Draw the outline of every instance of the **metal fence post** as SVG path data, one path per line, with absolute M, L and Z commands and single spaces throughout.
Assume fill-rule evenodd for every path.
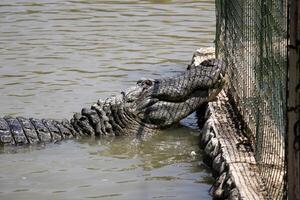
M 290 10 L 289 19 L 289 36 L 290 42 L 288 48 L 289 54 L 288 63 L 288 84 L 287 98 L 288 109 L 287 116 L 288 150 L 288 200 L 300 200 L 300 9 L 300 1 L 296 0 L 289 0 L 289 6 Z

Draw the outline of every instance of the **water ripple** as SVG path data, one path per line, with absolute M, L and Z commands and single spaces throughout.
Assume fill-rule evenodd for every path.
M 95 199 L 102 198 L 107 198 L 120 196 L 123 194 L 113 193 L 111 194 L 100 195 L 94 196 L 88 196 L 87 198 Z

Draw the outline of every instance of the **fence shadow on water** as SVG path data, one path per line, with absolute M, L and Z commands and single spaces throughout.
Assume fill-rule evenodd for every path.
M 218 58 L 222 58 L 230 68 L 229 76 L 231 81 L 230 86 L 230 94 L 237 105 L 238 109 L 247 125 L 247 136 L 251 139 L 254 149 L 261 176 L 265 185 L 270 199 L 283 199 L 285 192 L 286 179 L 285 144 L 287 136 L 286 131 L 285 117 L 287 66 L 287 0 L 264 0 L 260 1 L 252 0 L 216 0 L 217 25 L 216 36 L 216 53 Z

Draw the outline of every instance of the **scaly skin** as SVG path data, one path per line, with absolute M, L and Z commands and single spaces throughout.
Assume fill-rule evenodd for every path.
M 154 80 L 148 79 L 139 80 L 135 86 L 124 91 L 119 95 L 108 98 L 105 100 L 100 100 L 89 108 L 83 108 L 80 113 L 76 113 L 71 120 L 59 120 L 44 119 L 40 120 L 31 118 L 29 119 L 21 117 L 9 117 L 0 118 L 0 144 L 5 145 L 17 145 L 41 143 L 54 142 L 69 138 L 76 138 L 84 136 L 100 137 L 107 136 L 115 136 L 131 134 L 143 135 L 144 134 L 150 134 L 160 129 L 166 128 L 178 122 L 196 110 L 202 105 L 210 101 L 214 100 L 223 87 L 225 82 L 224 78 L 226 69 L 225 65 L 220 61 L 216 59 L 204 60 L 200 65 L 190 65 L 186 71 L 174 77 L 158 79 Z

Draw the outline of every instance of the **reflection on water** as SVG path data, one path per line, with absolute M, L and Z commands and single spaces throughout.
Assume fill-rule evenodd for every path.
M 132 199 L 209 199 L 208 192 L 211 182 L 210 173 L 202 163 L 201 153 L 198 148 L 198 142 L 197 137 L 192 135 L 193 129 L 182 127 L 177 127 L 148 138 L 144 141 L 132 138 L 114 138 L 97 141 L 82 140 L 78 141 L 68 141 L 57 144 L 48 145 L 44 148 L 32 150 L 24 149 L 15 154 L 0 154 L 1 163 L 0 168 L 0 199 L 87 199 L 91 198 Z M 197 156 L 191 155 L 192 150 L 196 152 Z
M 89 106 L 98 99 L 107 97 L 133 85 L 140 77 L 149 77 L 153 78 L 171 75 L 183 69 L 189 61 L 193 50 L 199 47 L 213 46 L 215 22 L 214 0 L 199 1 L 187 0 L 99 0 L 95 1 L 75 0 L 1 0 L 0 5 L 0 112 L 2 116 L 7 114 L 38 117 L 61 118 L 68 118 L 82 107 Z M 122 138 L 95 142 L 85 141 L 74 142 L 70 141 L 44 147 L 34 147 L 32 151 L 22 149 L 16 154 L 8 153 L 0 154 L 0 199 L 149 199 L 153 198 L 164 199 L 208 199 L 207 191 L 209 186 L 205 183 L 210 175 L 199 165 L 200 157 L 190 157 L 190 151 L 197 151 L 197 139 L 188 133 L 193 130 L 186 128 L 178 128 L 170 131 L 163 132 L 144 141 Z M 193 122 L 188 120 L 188 125 Z

